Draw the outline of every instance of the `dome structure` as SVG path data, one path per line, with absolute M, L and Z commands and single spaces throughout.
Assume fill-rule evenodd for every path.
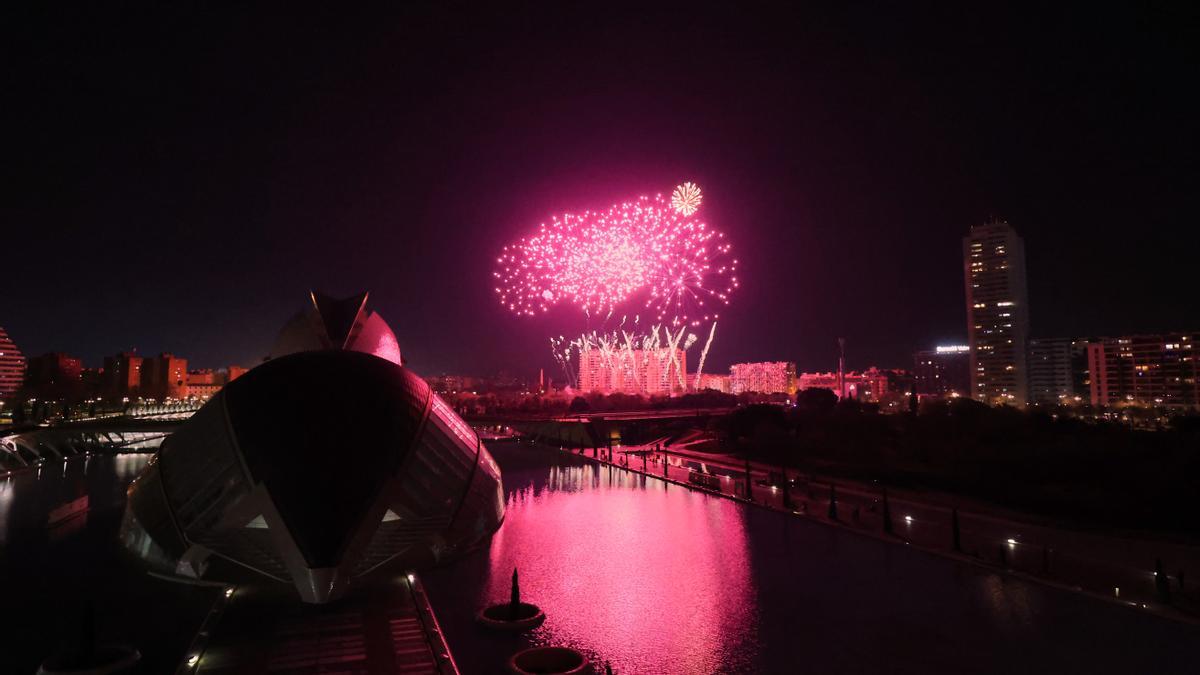
M 394 361 L 353 350 L 327 349 L 289 353 L 267 361 L 225 387 L 173 434 L 130 487 L 121 537 L 126 547 L 163 572 L 230 583 L 265 577 L 294 585 L 305 602 L 322 603 L 338 598 L 350 585 L 376 574 L 422 568 L 459 554 L 486 540 L 499 526 L 505 513 L 500 471 L 474 431 L 419 377 Z
M 364 352 L 400 365 L 402 361 L 398 342 L 392 330 L 379 314 L 367 309 L 369 293 L 365 292 L 342 299 L 336 299 L 317 291 L 310 291 L 309 296 L 311 303 L 291 317 L 281 330 L 267 359 L 304 351 L 336 349 Z

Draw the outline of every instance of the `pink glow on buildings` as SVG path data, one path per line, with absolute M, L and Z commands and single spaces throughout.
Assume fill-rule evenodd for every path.
M 888 393 L 889 381 L 888 374 L 873 367 L 865 371 L 845 373 L 845 391 L 848 398 L 863 401 L 878 402 Z M 804 390 L 814 388 L 824 388 L 832 391 L 841 398 L 841 388 L 837 372 L 815 373 L 802 373 L 798 379 L 798 390 Z
M 598 349 L 585 349 L 579 352 L 579 389 L 583 392 L 617 393 L 667 396 L 677 393 L 682 393 L 686 380 L 686 350 L 680 349 L 660 348 L 610 351 Z
M 796 390 L 796 364 L 791 362 L 756 362 L 735 364 L 730 368 L 729 385 L 729 392 L 734 394 L 749 393 L 779 393 L 794 394 Z

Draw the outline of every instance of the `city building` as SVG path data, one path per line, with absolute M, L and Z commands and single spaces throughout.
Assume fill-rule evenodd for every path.
M 827 389 L 842 399 L 842 385 L 844 384 L 846 398 L 867 402 L 877 402 L 884 398 L 891 389 L 889 372 L 873 367 L 861 372 L 850 371 L 839 376 L 839 372 L 827 372 L 803 373 L 799 375 L 797 389 L 801 391 L 814 388 Z
M 791 395 L 796 392 L 796 364 L 792 362 L 754 362 L 735 364 L 730 367 L 729 384 L 729 392 L 734 394 L 749 393 L 783 393 Z
M 478 548 L 503 522 L 505 501 L 499 468 L 476 433 L 419 376 L 399 364 L 394 333 L 381 321 L 375 324 L 376 336 L 390 339 L 355 342 L 346 315 L 363 306 L 330 300 L 323 302 L 315 323 L 291 322 L 279 338 L 289 348 L 226 387 L 165 440 L 155 458 L 130 486 L 119 537 L 125 548 L 158 574 L 229 584 L 291 584 L 304 602 L 322 604 L 338 599 L 352 586 L 441 564 Z
M 210 398 L 226 384 L 220 372 L 207 369 L 188 371 L 186 378 L 188 397 L 202 399 Z
M 82 364 L 81 360 L 63 353 L 53 352 L 30 358 L 27 363 L 26 372 L 23 390 L 27 397 L 42 399 L 64 399 L 73 400 L 82 398 L 83 391 Z
M 188 397 L 187 373 L 187 360 L 168 353 L 162 353 L 158 356 L 144 358 L 142 362 L 141 393 L 143 397 L 157 400 L 174 399 L 183 399 Z
M 943 397 L 966 396 L 971 392 L 970 377 L 970 345 L 941 345 L 932 350 L 919 351 L 914 354 L 914 370 L 915 390 L 918 395 Z
M 698 376 L 691 376 L 689 380 L 697 391 L 712 390 L 724 393 L 729 393 L 730 389 L 730 376 L 726 375 L 703 373 Z
M 984 402 L 1023 405 L 1028 399 L 1028 373 L 1026 367 L 1029 322 L 1025 259 L 1023 241 L 1006 221 L 994 220 L 988 223 L 972 227 L 963 241 L 964 268 L 970 360 L 971 397 Z
M 1027 365 L 1029 376 L 1029 402 L 1045 404 L 1072 404 L 1080 402 L 1088 396 L 1087 383 L 1087 340 L 1066 338 L 1040 338 L 1030 340 Z
M 667 396 L 684 392 L 687 388 L 686 375 L 686 352 L 681 349 L 660 348 L 652 350 L 629 350 L 614 352 L 596 349 L 584 349 L 579 354 L 578 389 L 583 392 L 617 393 Z
M 24 356 L 3 328 L 0 326 L 0 400 L 6 400 L 12 398 L 21 387 L 24 380 L 26 364 Z
M 141 389 L 143 359 L 134 352 L 122 352 L 116 355 L 105 357 L 103 370 L 104 374 L 102 392 L 106 397 L 127 398 L 134 398 L 140 395 Z
M 1088 398 L 1093 405 L 1104 406 L 1129 405 L 1155 406 L 1194 410 L 1200 407 L 1200 385 L 1195 346 L 1200 339 L 1200 332 L 1141 335 L 1098 339 L 1087 343 L 1087 364 L 1089 379 Z

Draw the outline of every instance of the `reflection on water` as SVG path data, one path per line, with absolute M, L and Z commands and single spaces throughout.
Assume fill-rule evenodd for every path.
M 66 461 L 41 465 L 37 469 L 12 474 L 0 481 L 0 547 L 9 542 L 17 531 L 28 534 L 46 531 L 53 511 L 85 495 L 90 496 L 88 511 L 114 508 L 123 503 L 125 487 L 145 465 L 150 458 L 149 454 L 122 454 L 114 456 L 85 456 L 73 457 Z M 60 535 L 78 531 L 78 527 L 55 534 Z
M 742 509 L 731 501 L 710 499 L 678 488 L 643 491 L 643 479 L 630 473 L 591 466 L 551 467 L 544 487 L 527 486 L 509 493 L 506 521 L 491 543 L 485 598 L 508 598 L 513 567 L 518 567 L 522 586 L 549 617 L 534 639 L 540 643 L 568 645 L 610 661 L 617 672 L 664 672 L 663 663 L 673 672 L 708 673 L 736 665 L 754 638 L 754 596 Z
M 1040 585 L 803 519 L 714 497 L 565 454 L 512 442 L 489 446 L 503 471 L 507 500 L 506 520 L 488 547 L 449 566 L 422 574 L 445 634 L 464 675 L 499 672 L 506 658 L 530 643 L 574 646 L 618 673 L 835 673 L 1197 672 L 1193 647 L 1200 638 L 1199 629 Z M 539 604 L 547 613 L 545 625 L 526 636 L 490 633 L 474 624 L 474 613 L 487 604 L 508 599 L 513 566 L 519 567 L 523 599 Z

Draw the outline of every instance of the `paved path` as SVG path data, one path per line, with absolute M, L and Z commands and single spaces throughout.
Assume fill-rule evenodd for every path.
M 1200 548 L 1165 540 L 1115 536 L 1069 530 L 981 503 L 944 494 L 888 489 L 893 538 L 931 550 L 960 555 L 1059 585 L 1134 605 L 1184 617 L 1200 617 Z M 653 444 L 613 448 L 614 463 L 673 480 L 682 483 L 694 483 L 691 467 L 700 464 L 719 477 L 716 491 L 745 498 L 745 462 L 733 456 L 672 447 L 668 451 L 664 475 L 663 456 Z M 830 523 L 830 478 L 789 471 L 789 478 L 797 479 L 789 494 L 790 508 L 785 509 L 783 489 L 765 484 L 770 474 L 779 472 L 779 467 L 751 461 L 751 501 L 773 508 L 787 510 Z M 837 495 L 836 524 L 879 536 L 885 533 L 880 487 L 856 481 L 834 480 Z M 1170 594 L 1170 607 L 1164 602 L 1156 583 L 1155 562 L 1161 559 Z M 959 506 L 960 551 L 954 552 L 951 509 L 956 502 Z M 1180 571 L 1186 580 L 1180 592 Z
M 200 656 L 192 669 L 186 662 L 178 672 L 208 675 L 255 675 L 263 673 L 286 673 L 290 675 L 351 674 L 454 675 L 458 674 L 418 584 L 412 590 L 403 576 L 370 587 L 354 590 L 344 599 L 326 606 L 304 605 L 290 586 L 266 586 L 239 588 L 229 600 L 220 618 L 214 622 L 206 641 L 200 636 L 201 647 L 191 652 Z

